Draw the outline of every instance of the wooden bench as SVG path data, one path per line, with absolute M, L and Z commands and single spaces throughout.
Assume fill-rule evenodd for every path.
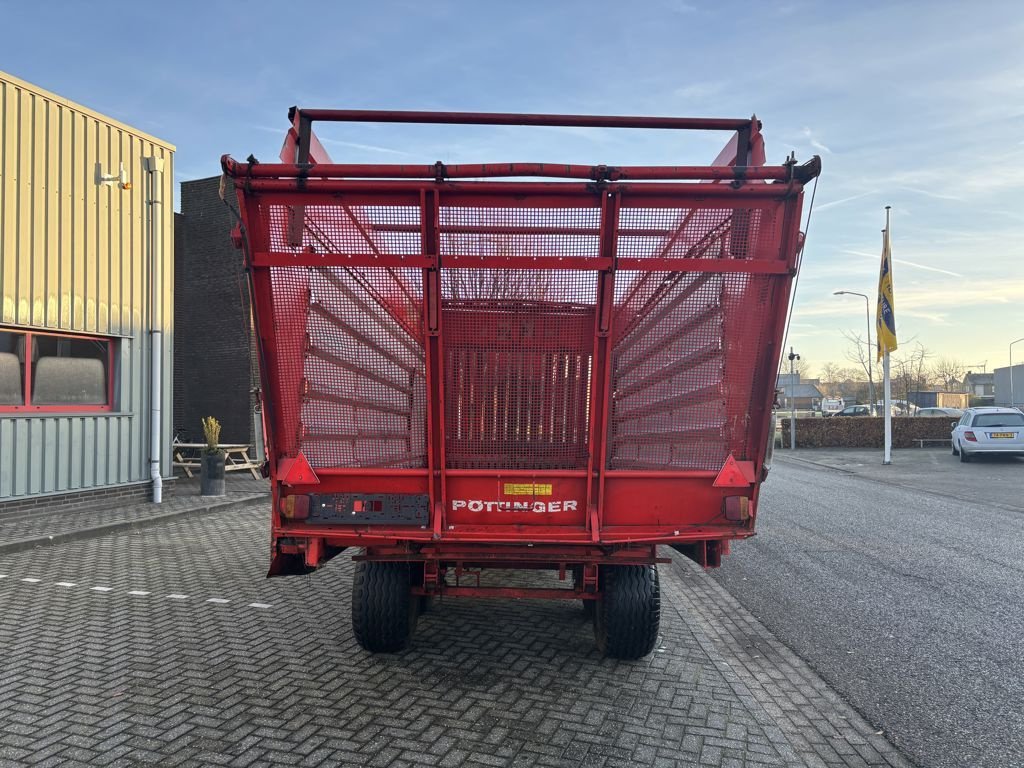
M 932 443 L 947 444 L 951 442 L 951 437 L 946 437 L 944 438 L 922 438 L 914 439 L 913 442 L 917 443 L 920 448 L 925 447 L 925 443 Z
M 260 479 L 260 464 L 249 457 L 250 446 L 246 444 L 219 444 L 218 448 L 226 453 L 225 464 L 225 472 L 249 470 L 254 479 Z M 206 443 L 186 443 L 176 442 L 172 444 L 173 454 L 172 465 L 183 469 L 187 477 L 194 477 L 192 470 L 200 468 L 200 451 L 206 447 Z

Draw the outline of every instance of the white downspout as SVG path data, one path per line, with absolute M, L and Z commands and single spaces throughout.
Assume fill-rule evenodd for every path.
M 158 504 L 162 502 L 161 458 L 162 454 L 162 415 L 161 411 L 162 393 L 162 247 L 163 225 L 162 202 L 162 179 L 164 159 L 156 157 L 146 157 L 144 161 L 144 166 L 149 175 L 149 199 L 147 203 L 149 215 L 150 243 L 151 305 L 150 309 L 151 359 L 151 426 L 150 475 L 153 483 L 152 500 Z

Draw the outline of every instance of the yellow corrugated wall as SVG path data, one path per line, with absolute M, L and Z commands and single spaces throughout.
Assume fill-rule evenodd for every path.
M 173 146 L 0 71 L 0 328 L 21 327 L 105 335 L 120 338 L 114 413 L 106 414 L 33 415 L 0 413 L 0 499 L 141 481 L 148 477 L 149 391 L 150 257 L 148 248 L 147 185 L 143 157 L 164 158 L 162 235 L 162 317 L 157 320 L 164 333 L 163 389 L 165 445 L 170 443 L 173 333 Z M 122 162 L 133 188 L 127 190 L 97 181 L 100 174 L 116 174 Z M 165 456 L 164 476 L 170 474 L 169 459 Z

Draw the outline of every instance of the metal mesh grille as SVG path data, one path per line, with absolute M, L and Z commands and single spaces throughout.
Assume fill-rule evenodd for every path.
M 473 256 L 595 257 L 599 254 L 600 208 L 476 207 L 442 206 L 439 211 L 440 233 L 440 252 L 442 256 L 468 255 Z
M 756 208 L 729 209 L 721 208 L 661 208 L 627 207 L 620 211 L 617 255 L 621 258 L 646 258 L 651 257 L 674 258 L 765 258 L 778 248 L 775 210 Z
M 302 450 L 312 467 L 420 467 L 426 464 L 425 424 L 426 402 L 424 357 L 419 316 L 414 310 L 420 304 L 420 270 L 374 268 L 357 270 L 340 267 L 274 267 L 271 276 L 278 360 L 273 369 L 278 393 L 273 408 L 279 409 L 280 445 L 287 456 Z
M 581 469 L 587 467 L 598 272 L 575 269 L 454 268 L 459 257 L 593 258 L 600 255 L 600 209 L 531 199 L 531 205 L 442 205 L 439 210 L 445 447 L 448 467 L 486 469 Z M 275 439 L 283 456 L 303 451 L 313 467 L 425 467 L 427 452 L 422 269 L 344 266 L 345 256 L 420 255 L 422 213 L 410 205 L 311 205 L 300 208 L 274 203 L 261 206 L 269 251 L 325 253 L 323 267 L 271 267 L 269 309 L 276 336 L 273 351 Z M 614 278 L 607 466 L 612 469 L 719 469 L 730 452 L 741 458 L 753 453 L 747 443 L 751 407 L 772 385 L 760 380 L 774 317 L 770 276 L 738 273 L 616 271 Z M 783 203 L 763 202 L 760 207 L 652 207 L 626 204 L 620 211 L 615 254 L 621 258 L 779 259 Z
M 612 469 L 720 469 L 730 451 L 739 457 L 747 456 L 747 420 L 755 388 L 754 375 L 769 317 L 767 278 L 739 274 L 619 272 L 616 289 L 618 331 L 612 353 L 612 401 L 610 417 L 608 467 Z
M 596 273 L 553 270 L 487 270 L 444 270 L 442 287 L 445 364 L 445 416 L 447 465 L 452 468 L 586 468 L 588 453 L 589 401 L 596 291 Z
M 416 206 L 381 206 L 313 205 L 298 207 L 273 204 L 264 207 L 263 215 L 269 226 L 269 250 L 284 252 L 304 251 L 313 253 L 415 255 L 421 252 L 420 229 L 420 209 Z M 303 225 L 301 229 L 295 225 L 299 220 Z

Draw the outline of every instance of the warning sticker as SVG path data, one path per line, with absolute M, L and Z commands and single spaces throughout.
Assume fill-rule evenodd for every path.
M 522 483 L 505 483 L 503 491 L 504 495 L 511 496 L 521 495 L 536 496 L 552 496 L 552 484 Z

